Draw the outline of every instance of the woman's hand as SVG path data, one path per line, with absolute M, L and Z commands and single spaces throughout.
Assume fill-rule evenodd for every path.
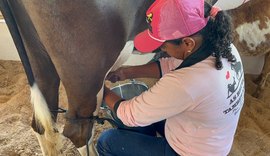
M 129 66 L 121 67 L 115 71 L 109 73 L 105 80 L 108 80 L 114 83 L 118 81 L 122 81 L 127 79 L 142 78 L 160 78 L 161 73 L 160 72 L 159 66 L 156 61 L 148 64 L 136 66 Z
M 116 103 L 117 102 L 122 99 L 121 98 L 120 96 L 119 96 L 108 88 L 109 87 L 104 86 L 104 92 L 103 99 L 104 101 L 111 110 L 115 109 L 114 108 L 114 106 Z
M 113 83 L 117 82 L 118 81 L 122 81 L 126 79 L 127 79 L 124 71 L 126 69 L 122 67 L 121 67 L 119 68 L 115 71 L 111 72 L 107 75 L 106 79 L 112 82 Z

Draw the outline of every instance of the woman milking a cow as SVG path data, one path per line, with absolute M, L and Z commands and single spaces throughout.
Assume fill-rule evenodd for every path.
M 158 82 L 151 88 L 140 95 L 129 100 L 122 99 L 107 88 L 105 88 L 104 95 L 105 102 L 112 110 L 117 120 L 129 128 L 124 127 L 115 129 L 110 129 L 102 133 L 97 144 L 97 148 L 99 155 L 104 156 L 128 156 L 149 155 L 157 156 L 162 155 L 166 156 L 177 155 L 199 155 L 204 156 L 209 155 L 224 156 L 229 154 L 233 141 L 244 99 L 244 79 L 241 60 L 237 50 L 232 44 L 232 34 L 230 18 L 225 12 L 209 5 L 202 0 L 191 1 L 187 0 L 156 0 L 148 10 L 146 16 L 149 28 L 136 36 L 134 42 L 137 49 L 142 52 L 150 52 L 158 48 L 167 53 L 170 57 L 162 58 L 155 62 L 140 66 L 123 67 L 109 74 L 107 79 L 113 82 L 130 78 L 147 77 L 160 78 Z

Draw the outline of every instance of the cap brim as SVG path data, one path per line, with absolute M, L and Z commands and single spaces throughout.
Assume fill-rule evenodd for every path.
M 154 39 L 149 36 L 148 29 L 140 33 L 135 37 L 134 41 L 134 45 L 137 50 L 144 53 L 152 52 L 153 51 L 160 47 L 164 42 L 158 41 Z

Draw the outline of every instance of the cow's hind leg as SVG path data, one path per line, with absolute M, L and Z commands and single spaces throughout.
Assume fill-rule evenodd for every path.
M 264 66 L 262 72 L 257 81 L 259 83 L 257 83 L 258 85 L 256 90 L 253 96 L 257 98 L 261 98 L 263 92 L 267 81 L 268 77 L 270 74 L 270 53 L 267 53 L 265 57 L 265 61 Z
M 43 155 L 47 155 L 52 156 L 57 155 L 61 155 L 61 148 L 62 138 L 57 129 L 55 126 L 54 118 L 51 117 L 51 114 L 49 108 L 47 107 L 47 103 L 43 95 L 36 84 L 34 84 L 31 88 L 31 103 L 33 104 L 34 110 L 34 116 L 32 122 L 32 126 L 38 139 L 40 145 L 42 150 Z
M 55 70 L 53 65 L 49 59 L 49 58 L 44 57 L 42 63 L 37 64 L 33 60 L 30 65 L 33 66 L 33 72 L 35 76 L 35 83 L 31 87 L 31 102 L 33 105 L 34 113 L 32 123 L 32 127 L 36 133 L 38 140 L 42 150 L 43 155 L 50 156 L 61 155 L 62 151 L 61 152 L 62 146 L 62 135 L 59 133 L 55 123 L 57 117 L 57 113 L 55 112 L 52 113 L 51 110 L 58 110 L 58 97 L 59 85 L 60 81 L 58 76 Z M 30 56 L 31 60 L 36 59 L 34 60 L 39 60 L 39 57 L 43 57 L 41 56 L 35 55 Z
M 40 39 L 33 24 L 22 3 L 22 1 L 9 1 L 9 3 L 5 3 L 6 8 L 11 10 L 14 12 L 5 12 L 9 15 L 13 14 L 14 19 L 10 20 L 9 26 L 13 26 L 16 32 L 12 37 L 20 41 L 19 50 L 18 50 L 25 69 L 28 73 L 27 72 L 29 84 L 31 85 L 31 100 L 33 105 L 34 111 L 34 116 L 32 126 L 34 130 L 38 136 L 41 147 L 44 155 L 53 156 L 60 155 L 59 149 L 58 145 L 61 144 L 61 135 L 57 131 L 54 120 L 56 119 L 56 114 L 51 114 L 50 110 L 56 110 L 58 106 L 58 90 L 60 81 L 59 77 L 51 60 L 47 53 L 46 49 L 40 41 Z M 18 48 L 18 42 L 16 42 L 17 46 Z
M 62 154 L 62 142 L 63 144 L 62 134 L 59 133 L 55 123 L 57 116 L 57 112 L 50 112 L 58 109 L 58 102 L 59 96 L 58 98 L 59 87 L 60 81 L 56 71 L 50 59 L 41 53 L 36 53 L 34 54 L 30 54 L 29 59 L 30 57 L 30 62 L 32 67 L 35 78 L 35 83 L 31 87 L 31 103 L 33 104 L 34 112 L 32 126 L 34 130 L 39 141 L 39 143 L 42 149 L 43 155 L 49 156 L 60 155 Z

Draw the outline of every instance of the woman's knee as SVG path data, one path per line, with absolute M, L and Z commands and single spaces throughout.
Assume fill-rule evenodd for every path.
M 105 153 L 103 152 L 107 153 L 110 152 L 111 147 L 117 137 L 117 129 L 110 129 L 108 130 L 107 130 L 101 133 L 101 134 L 97 141 L 97 145 L 96 146 L 99 153 Z

